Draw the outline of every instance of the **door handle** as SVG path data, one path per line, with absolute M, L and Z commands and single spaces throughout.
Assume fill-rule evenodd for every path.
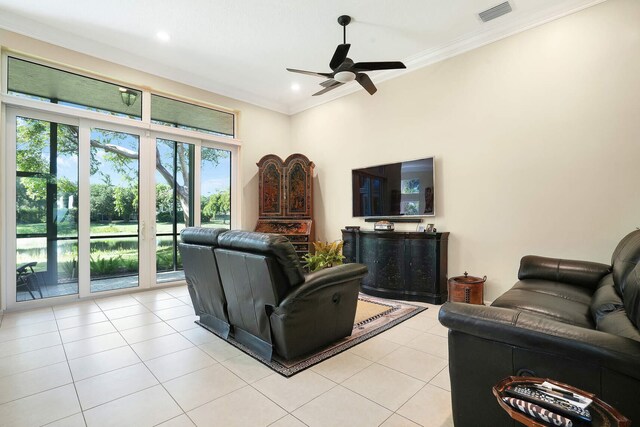
M 140 231 L 140 237 L 143 242 L 146 238 L 145 227 L 145 222 L 143 221 L 141 222 Z

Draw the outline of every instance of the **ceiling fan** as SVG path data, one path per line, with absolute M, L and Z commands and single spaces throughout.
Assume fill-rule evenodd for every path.
M 353 60 L 347 57 L 351 45 L 346 43 L 346 27 L 351 21 L 351 16 L 343 15 L 338 18 L 338 22 L 343 28 L 343 44 L 338 45 L 329 65 L 333 71 L 328 73 L 316 72 L 287 68 L 287 70 L 291 72 L 327 78 L 327 80 L 319 84 L 324 88 L 312 95 L 314 96 L 321 95 L 355 79 L 369 94 L 373 95 L 378 90 L 365 72 L 368 71 L 398 69 L 405 69 L 406 67 L 403 63 L 398 61 L 376 62 L 360 62 L 354 63 Z

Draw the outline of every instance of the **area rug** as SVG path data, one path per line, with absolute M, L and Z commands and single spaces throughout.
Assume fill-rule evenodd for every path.
M 359 293 L 358 302 L 353 330 L 351 335 L 330 345 L 312 354 L 294 360 L 282 360 L 276 354 L 270 361 L 260 357 L 242 344 L 229 337 L 225 340 L 273 370 L 286 377 L 290 377 L 310 367 L 342 352 L 387 330 L 427 309 L 428 308 L 418 306 L 404 302 L 396 301 L 366 295 Z

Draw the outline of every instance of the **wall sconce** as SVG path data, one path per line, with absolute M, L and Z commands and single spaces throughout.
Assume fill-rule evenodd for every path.
M 131 90 L 124 88 L 120 87 L 119 89 L 121 97 L 123 103 L 128 107 L 134 104 L 137 98 L 137 93 Z

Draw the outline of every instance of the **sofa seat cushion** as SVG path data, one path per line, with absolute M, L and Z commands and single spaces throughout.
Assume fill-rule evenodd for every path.
M 523 310 L 570 324 L 591 329 L 595 329 L 590 310 L 591 295 L 592 291 L 583 287 L 553 281 L 530 279 L 519 281 L 508 291 L 494 301 L 491 306 Z
M 596 327 L 600 331 L 623 337 L 632 339 L 640 342 L 640 332 L 635 327 L 627 315 L 627 314 L 623 308 L 618 309 L 610 312 L 600 317 Z
M 623 302 L 615 287 L 612 273 L 603 278 L 594 294 L 590 305 L 592 316 L 597 326 L 601 319 L 610 313 L 623 308 L 624 306 Z

